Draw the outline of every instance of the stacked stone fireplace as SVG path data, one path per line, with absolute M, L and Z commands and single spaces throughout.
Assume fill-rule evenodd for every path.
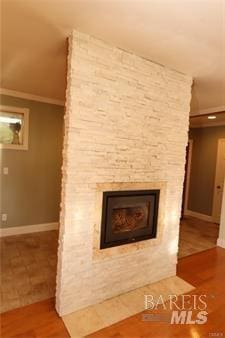
M 185 150 L 187 139 L 192 79 L 185 75 L 107 44 L 99 40 L 78 32 L 73 32 L 69 44 L 63 164 L 62 192 L 56 302 L 57 309 L 60 315 L 74 311 L 167 277 L 175 275 L 176 271 L 179 225 L 184 174 Z

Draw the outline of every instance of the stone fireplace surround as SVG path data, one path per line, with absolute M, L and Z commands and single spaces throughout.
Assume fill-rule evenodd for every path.
M 185 157 L 185 149 L 187 141 L 192 78 L 107 44 L 88 35 L 74 31 L 70 38 L 69 43 L 64 144 L 63 154 L 62 185 L 56 303 L 56 307 L 60 315 L 69 313 L 145 285 L 176 274 L 177 251 Z M 99 248 L 100 235 L 99 231 L 103 191 L 116 190 L 155 189 L 160 188 L 160 201 L 157 238 L 101 250 Z

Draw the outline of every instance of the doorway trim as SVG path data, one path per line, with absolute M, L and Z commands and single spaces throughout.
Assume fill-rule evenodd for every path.
M 218 139 L 217 147 L 217 151 L 216 166 L 216 167 L 214 183 L 213 197 L 213 201 L 212 216 L 213 222 L 215 222 L 217 221 L 216 216 L 216 187 L 217 177 L 219 170 L 219 152 L 220 146 L 222 142 L 225 142 L 225 138 L 222 138 Z M 225 186 L 224 189 L 225 191 Z M 223 193 L 224 195 L 224 190 Z
M 193 143 L 193 139 L 189 139 L 188 142 L 189 146 L 188 150 L 187 163 L 187 167 L 186 180 L 184 188 L 185 189 L 184 202 L 184 215 L 187 215 L 189 211 L 188 209 L 189 191 L 190 185 L 190 181 L 191 167 L 192 161 Z
M 217 240 L 217 246 L 219 246 L 225 249 L 225 188 L 223 192 L 223 197 L 221 213 L 221 219 L 219 231 L 219 236 Z M 225 178 L 224 180 L 224 188 L 225 186 Z
M 188 161 L 187 165 L 187 169 L 186 180 L 184 190 L 185 188 L 184 203 L 184 215 L 193 217 L 209 222 L 214 222 L 214 219 L 212 215 L 208 215 L 193 211 L 188 209 L 188 205 L 190 186 L 191 166 L 192 165 L 193 145 L 194 141 L 193 139 L 189 139 L 188 144 L 189 142 L 189 150 L 187 160 Z

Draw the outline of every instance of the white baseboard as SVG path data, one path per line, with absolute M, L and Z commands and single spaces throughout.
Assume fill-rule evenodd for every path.
M 210 222 L 214 222 L 213 217 L 205 214 L 200 213 L 190 210 L 186 209 L 184 212 L 185 217 L 186 216 L 190 216 L 193 217 L 206 221 Z
M 48 223 L 32 225 L 22 226 L 15 227 L 1 228 L 0 231 L 0 237 L 3 237 L 17 235 L 22 234 L 39 232 L 53 230 L 57 230 L 59 227 L 59 223 L 55 222 L 56 223 Z
M 218 238 L 217 242 L 217 246 L 221 247 L 225 249 L 225 240 L 223 239 Z

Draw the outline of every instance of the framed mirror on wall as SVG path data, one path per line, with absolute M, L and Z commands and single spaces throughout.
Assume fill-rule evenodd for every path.
M 28 150 L 29 124 L 29 109 L 25 108 L 21 108 L 17 107 L 0 105 L 0 148 L 3 149 L 26 150 Z

